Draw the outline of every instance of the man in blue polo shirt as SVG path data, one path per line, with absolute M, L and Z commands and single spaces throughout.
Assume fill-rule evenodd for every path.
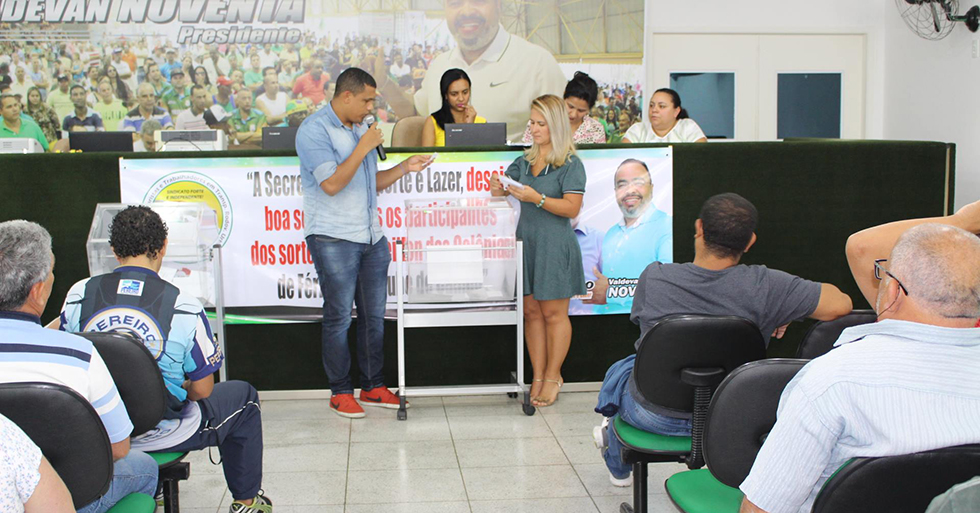
M 301 163 L 306 240 L 314 261 L 324 299 L 322 327 L 322 359 L 332 392 L 330 409 L 339 415 L 350 418 L 365 417 L 364 409 L 354 400 L 350 368 L 351 358 L 347 340 L 352 304 L 357 307 L 359 361 L 362 404 L 391 408 L 399 408 L 399 400 L 384 384 L 382 369 L 383 357 L 383 326 L 386 301 L 387 270 L 391 257 L 377 214 L 377 192 L 386 188 L 409 172 L 418 172 L 428 165 L 427 156 L 416 155 L 385 171 L 378 170 L 376 149 L 383 143 L 383 136 L 376 123 L 366 127 L 363 120 L 372 109 L 376 93 L 376 83 L 369 73 L 357 68 L 349 68 L 339 75 L 333 100 L 304 121 L 297 132 L 296 149 Z
M 157 464 L 151 457 L 137 450 L 130 450 L 130 436 L 133 426 L 108 370 L 98 352 L 88 340 L 71 334 L 42 328 L 40 318 L 50 296 L 54 280 L 54 258 L 51 248 L 51 237 L 44 228 L 34 223 L 19 220 L 0 223 L 0 382 L 43 382 L 59 384 L 73 389 L 90 402 L 100 416 L 111 444 L 114 462 L 112 482 L 107 494 L 78 510 L 84 513 L 103 513 L 122 498 L 132 493 L 154 494 L 157 483 Z M 70 434 L 70 427 L 65 427 L 66 435 Z
M 74 105 L 74 112 L 64 118 L 63 123 L 62 130 L 69 132 L 74 130 L 95 131 L 105 131 L 103 122 L 99 113 L 93 109 L 89 108 L 87 104 L 87 98 L 88 94 L 84 87 L 76 84 L 71 87 L 70 94 L 72 102 Z
M 614 176 L 614 184 L 617 202 L 624 216 L 623 220 L 608 230 L 602 244 L 603 273 L 611 282 L 610 291 L 627 290 L 616 286 L 616 280 L 626 280 L 621 285 L 635 284 L 643 270 L 653 262 L 669 263 L 673 261 L 672 217 L 657 208 L 652 202 L 654 186 L 648 167 L 644 162 L 636 159 L 627 159 L 620 164 Z M 605 305 L 596 306 L 596 311 L 600 313 L 630 313 L 630 306 L 633 299 L 631 295 L 615 294 L 610 293 Z
M 215 385 L 213 375 L 221 366 L 223 357 L 213 338 L 203 307 L 197 298 L 181 292 L 176 286 L 161 279 L 158 274 L 167 250 L 167 227 L 158 214 L 146 206 L 133 206 L 117 214 L 110 225 L 110 245 L 121 266 L 110 273 L 80 281 L 69 290 L 60 320 L 62 330 L 72 331 L 126 332 L 137 336 L 156 358 L 168 392 L 168 412 L 155 429 L 134 439 L 133 446 L 142 450 L 183 452 L 217 446 L 222 456 L 225 479 L 233 497 L 230 513 L 270 513 L 273 503 L 261 492 L 263 446 L 261 416 L 257 391 L 244 381 L 228 381 Z

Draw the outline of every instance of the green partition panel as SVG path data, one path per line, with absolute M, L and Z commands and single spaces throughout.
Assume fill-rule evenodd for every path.
M 742 260 L 747 264 L 764 264 L 814 280 L 832 282 L 854 298 L 856 308 L 866 306 L 848 271 L 843 250 L 848 235 L 863 228 L 898 219 L 944 215 L 953 207 L 955 146 L 939 142 L 797 140 L 781 142 L 688 144 L 674 146 L 674 207 L 675 261 L 682 262 L 693 259 L 693 225 L 702 201 L 714 193 L 734 191 L 750 199 L 759 208 L 758 242 Z M 53 235 L 56 260 L 54 293 L 42 320 L 47 322 L 56 316 L 70 285 L 88 275 L 85 242 L 96 203 L 119 201 L 118 153 L 0 155 L 0 188 L 5 194 L 0 206 L 0 220 L 26 218 L 44 225 Z M 318 323 L 295 324 L 238 324 L 227 327 L 229 377 L 251 381 L 259 390 L 327 388 L 320 358 L 320 328 Z M 418 385 L 506 382 L 514 365 L 513 328 L 490 327 L 477 329 L 455 328 L 408 330 L 408 383 Z M 573 317 L 573 342 L 562 373 L 568 382 L 601 380 L 609 364 L 631 353 L 638 331 L 626 315 Z M 808 323 L 794 323 L 783 340 L 771 342 L 770 356 L 792 355 Z M 388 321 L 385 334 L 386 378 L 394 384 L 397 364 L 394 323 Z M 191 155 L 184 153 L 128 154 L 126 158 L 179 158 Z M 295 155 L 291 152 L 234 152 L 235 156 Z M 220 158 L 228 153 L 193 153 L 194 157 Z

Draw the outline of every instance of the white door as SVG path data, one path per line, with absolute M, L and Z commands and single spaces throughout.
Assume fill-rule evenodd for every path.
M 735 74 L 735 103 L 733 110 L 736 140 L 774 140 L 780 135 L 806 136 L 810 119 L 824 129 L 816 136 L 855 139 L 864 138 L 866 37 L 861 35 L 677 34 L 654 34 L 648 54 L 646 101 L 653 90 L 670 86 L 671 74 L 699 72 L 730 72 Z M 697 98 L 686 98 L 682 95 L 684 106 L 696 105 Z M 826 132 L 826 123 L 840 123 L 830 133 Z M 808 94 L 807 87 L 817 87 L 816 94 Z M 780 96 L 784 101 L 780 110 Z M 783 122 L 780 131 L 780 114 Z

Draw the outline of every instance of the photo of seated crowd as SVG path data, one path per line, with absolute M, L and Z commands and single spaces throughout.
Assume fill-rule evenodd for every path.
M 362 67 L 385 78 L 375 102 L 376 118 L 381 124 L 394 124 L 407 113 L 391 104 L 402 104 L 421 90 L 431 63 L 452 49 L 434 42 L 401 43 L 396 39 L 356 35 L 330 37 L 307 32 L 297 44 L 223 44 L 174 46 L 171 42 L 152 37 L 126 38 L 98 42 L 78 40 L 45 43 L 26 41 L 0 41 L 0 94 L 9 95 L 0 137 L 33 137 L 48 151 L 67 152 L 69 131 L 133 131 L 134 151 L 154 151 L 145 143 L 154 137 L 153 131 L 143 131 L 143 120 L 156 119 L 164 130 L 220 129 L 227 134 L 228 150 L 261 148 L 262 127 L 296 127 L 334 96 L 336 76 L 348 67 Z M 568 105 L 570 119 L 577 130 L 585 117 L 593 137 L 578 142 L 601 143 L 623 143 L 629 128 L 646 123 L 640 83 L 606 83 L 576 71 L 586 85 L 576 84 L 579 106 Z M 673 125 L 665 124 L 660 134 L 669 134 Z M 486 121 L 512 121 L 488 116 Z

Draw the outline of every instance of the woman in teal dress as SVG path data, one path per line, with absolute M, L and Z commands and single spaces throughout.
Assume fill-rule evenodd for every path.
M 561 368 L 570 346 L 571 326 L 568 315 L 569 298 L 586 293 L 580 246 L 569 221 L 579 214 L 586 185 L 586 171 L 575 151 L 566 107 L 559 97 L 552 95 L 538 97 L 531 105 L 530 126 L 533 143 L 530 149 L 512 163 L 505 172 L 506 176 L 523 184 L 522 188 L 510 187 L 505 191 L 496 173 L 491 178 L 491 191 L 494 196 L 510 195 L 521 202 L 521 213 L 516 235 L 524 243 L 524 331 L 533 371 L 531 392 L 532 404 L 539 407 L 554 404 L 562 385 Z

